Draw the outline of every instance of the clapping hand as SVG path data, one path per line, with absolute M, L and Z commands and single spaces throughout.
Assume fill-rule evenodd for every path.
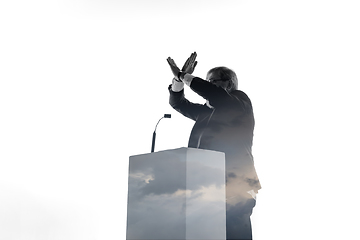
M 172 58 L 168 57 L 167 60 L 167 61 L 170 66 L 172 72 L 176 80 L 178 77 L 178 73 L 179 75 L 180 70 L 177 66 L 175 62 Z
M 185 73 L 192 74 L 197 64 L 197 61 L 195 61 L 197 56 L 196 52 L 195 52 L 191 54 L 191 55 L 186 61 L 181 71 Z M 179 81 L 178 79 L 178 75 L 180 71 L 175 62 L 172 58 L 168 57 L 167 60 L 168 64 L 169 64 L 173 74 L 176 80 Z
M 191 74 L 193 73 L 195 68 L 197 64 L 197 61 L 195 61 L 197 56 L 197 53 L 195 52 L 191 54 L 191 55 L 186 61 L 181 71 L 186 73 Z

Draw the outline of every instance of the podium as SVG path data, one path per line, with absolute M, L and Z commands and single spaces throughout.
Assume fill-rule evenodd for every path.
M 177 149 L 169 150 L 134 156 L 130 156 L 129 163 L 128 197 L 127 216 L 127 240 L 151 239 L 156 240 L 165 239 L 170 240 L 226 240 L 226 215 L 225 180 L 225 154 L 220 152 L 190 148 L 179 148 Z

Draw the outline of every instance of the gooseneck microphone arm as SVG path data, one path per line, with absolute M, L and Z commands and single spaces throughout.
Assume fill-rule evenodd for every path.
M 171 114 L 164 114 L 164 116 L 160 119 L 156 125 L 155 129 L 153 133 L 152 142 L 151 152 L 154 152 L 155 144 L 156 134 L 156 130 L 159 123 L 161 119 L 166 118 L 171 118 Z

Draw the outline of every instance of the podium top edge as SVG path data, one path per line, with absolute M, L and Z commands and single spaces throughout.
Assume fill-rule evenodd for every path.
M 138 156 L 152 154 L 160 153 L 168 151 L 183 150 L 189 149 L 190 150 L 195 150 L 211 152 L 226 154 L 224 153 L 219 151 L 204 149 L 195 148 L 185 147 L 179 147 L 181 148 L 170 149 L 158 151 L 146 153 L 144 153 L 136 155 L 132 155 L 129 157 Z

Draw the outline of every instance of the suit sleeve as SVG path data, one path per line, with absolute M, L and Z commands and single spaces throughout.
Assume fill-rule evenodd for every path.
M 207 110 L 207 107 L 203 105 L 190 102 L 185 97 L 183 88 L 180 92 L 175 92 L 171 90 L 171 84 L 168 89 L 170 94 L 169 102 L 172 107 L 177 111 L 183 115 L 195 121 L 196 121 L 201 113 Z
M 222 106 L 224 103 L 229 104 L 234 104 L 243 106 L 243 101 L 236 96 L 227 92 L 226 90 L 200 78 L 196 77 L 194 78 L 193 78 L 191 83 L 190 88 L 199 95 L 209 101 L 210 105 L 214 106 L 215 108 L 219 106 Z

